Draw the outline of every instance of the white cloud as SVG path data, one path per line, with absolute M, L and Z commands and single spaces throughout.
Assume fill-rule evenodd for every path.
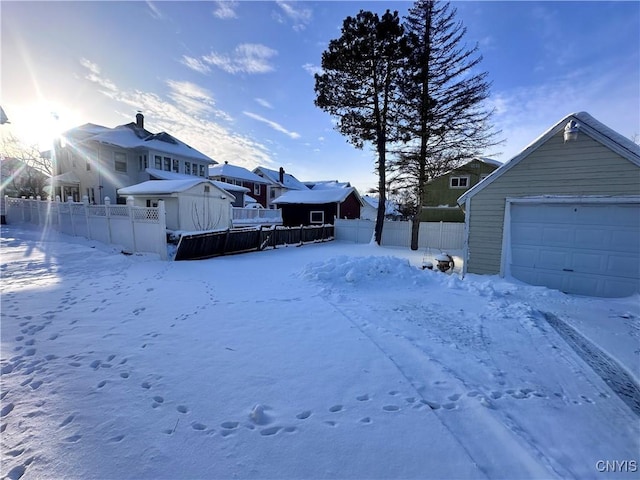
M 88 80 L 99 85 L 104 88 L 108 91 L 115 91 L 118 89 L 113 82 L 108 79 L 101 76 L 101 72 L 98 65 L 84 58 L 80 59 L 80 64 L 88 70 L 89 70 L 85 77 Z
M 606 69 L 601 65 L 574 72 L 563 77 L 552 79 L 545 83 L 495 93 L 490 100 L 490 106 L 495 107 L 494 125 L 503 132 L 501 138 L 506 138 L 507 142 L 499 159 L 505 161 L 510 159 L 539 137 L 543 133 L 568 114 L 585 111 L 606 125 L 628 138 L 640 129 L 640 120 L 635 109 L 629 106 L 640 104 L 640 95 L 637 87 L 639 79 L 638 72 L 632 72 L 633 67 L 627 67 L 628 73 L 619 67 Z
M 307 63 L 302 66 L 302 68 L 313 77 L 316 74 L 322 74 L 323 71 L 321 67 L 319 66 L 314 65 L 310 63 Z
M 302 6 L 296 2 L 291 1 L 277 0 L 276 3 L 286 17 L 292 21 L 294 30 L 299 31 L 304 30 L 311 20 L 312 16 L 312 10 Z M 276 14 L 276 18 L 283 23 L 284 19 Z
M 213 52 L 203 57 L 203 61 L 207 63 L 218 67 L 231 74 L 244 73 L 254 74 L 271 72 L 275 69 L 268 61 L 279 53 L 278 52 L 262 44 L 239 44 L 235 49 L 232 55 L 221 54 Z
M 191 82 L 169 80 L 165 83 L 172 89 L 168 95 L 181 109 L 190 114 L 199 116 L 206 115 L 213 115 L 219 119 L 231 122 L 231 118 L 227 113 L 215 108 L 215 102 L 211 93 L 207 90 Z
M 163 18 L 162 12 L 160 11 L 156 5 L 152 2 L 147 0 L 146 3 L 151 11 L 152 18 L 159 19 Z
M 238 6 L 238 1 L 216 1 L 215 3 L 216 7 L 212 14 L 221 19 L 231 19 L 238 18 L 235 10 Z
M 229 115 L 215 108 L 215 102 L 209 91 L 193 83 L 171 80 L 167 81 L 170 91 L 166 98 L 153 93 L 136 90 L 121 90 L 111 81 L 102 77 L 98 65 L 84 58 L 81 63 L 89 71 L 84 78 L 100 86 L 108 85 L 112 88 L 100 90 L 105 96 L 122 105 L 127 107 L 123 116 L 131 121 L 133 117 L 128 112 L 140 111 L 144 112 L 146 128 L 154 132 L 165 131 L 221 163 L 226 161 L 252 169 L 260 165 L 270 165 L 274 163 L 269 148 L 249 137 L 235 132 L 215 119 L 232 120 Z
M 210 71 L 210 67 L 198 59 L 184 55 L 180 61 L 189 68 L 200 73 L 205 74 Z
M 255 101 L 262 106 L 269 109 L 273 109 L 273 107 L 267 100 L 260 98 L 255 98 Z
M 244 111 L 243 114 L 251 118 L 260 122 L 264 123 L 273 129 L 286 135 L 293 139 L 301 138 L 297 132 L 289 131 L 279 124 L 253 113 Z

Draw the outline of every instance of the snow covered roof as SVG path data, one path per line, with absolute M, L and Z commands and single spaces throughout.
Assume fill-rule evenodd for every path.
M 449 170 L 436 177 L 430 179 L 427 183 L 431 183 L 436 180 L 459 170 L 462 170 L 468 165 L 475 161 L 479 161 L 488 165 L 499 167 L 503 165 L 503 163 L 493 159 L 486 157 L 480 157 L 476 156 L 471 159 L 463 164 Z
M 157 179 L 164 180 L 177 180 L 204 179 L 201 177 L 197 177 L 190 175 L 150 168 L 145 169 L 145 171 Z M 250 189 L 241 186 L 213 180 L 209 180 L 215 185 L 227 191 L 249 192 Z
M 332 188 L 317 190 L 295 190 L 286 192 L 272 202 L 274 204 L 317 204 L 338 203 L 344 201 L 350 194 L 355 192 L 358 201 L 363 205 L 362 199 L 354 187 L 348 188 Z
M 183 142 L 165 132 L 154 134 L 132 123 L 109 128 L 98 125 L 88 123 L 63 133 L 63 137 L 72 138 L 81 138 L 83 142 L 97 142 L 129 149 L 143 148 L 163 153 L 167 153 L 208 162 L 215 164 L 214 160 Z
M 272 183 L 264 178 L 259 176 L 243 167 L 229 164 L 225 162 L 224 164 L 213 165 L 209 166 L 209 177 L 221 177 L 232 178 L 260 184 L 267 184 Z
M 361 197 L 364 203 L 369 206 L 377 210 L 379 203 L 379 198 L 366 195 Z M 396 204 L 390 200 L 386 200 L 385 215 L 398 215 L 399 213 Z
M 266 167 L 257 167 L 253 172 L 259 175 L 261 173 L 269 180 L 273 183 L 284 187 L 291 190 L 308 190 L 308 187 L 303 183 L 298 180 L 292 175 L 285 172 L 283 176 L 283 182 L 279 182 L 279 171 L 265 168 Z
M 559 132 L 563 130 L 569 121 L 574 120 L 578 123 L 579 131 L 587 135 L 638 166 L 640 166 L 640 146 L 611 129 L 594 118 L 585 111 L 568 115 L 545 132 L 514 157 L 504 164 L 483 181 L 477 184 L 458 198 L 457 203 L 461 206 L 469 198 L 476 194 L 512 168 Z
M 473 160 L 477 160 L 492 166 L 500 167 L 503 164 L 500 161 L 486 157 L 479 157 L 477 156 L 473 158 Z
M 350 182 L 340 182 L 336 180 L 330 180 L 328 181 L 302 182 L 310 189 L 315 190 L 319 190 L 329 188 L 347 188 L 351 187 Z
M 76 173 L 72 171 L 69 171 L 64 173 L 54 176 L 50 178 L 50 183 L 65 184 L 79 184 L 80 180 Z
M 206 179 L 194 177 L 190 179 L 172 180 L 150 180 L 134 185 L 118 189 L 118 194 L 122 196 L 133 195 L 168 195 L 185 191 L 193 187 L 202 183 L 210 184 L 221 191 L 221 193 L 225 194 L 227 199 L 233 200 L 232 195 L 220 188 L 211 181 Z

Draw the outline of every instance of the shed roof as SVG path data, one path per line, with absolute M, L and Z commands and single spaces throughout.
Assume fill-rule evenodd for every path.
M 148 168 L 144 170 L 156 179 L 165 180 L 182 180 L 199 179 L 203 180 L 203 178 L 179 173 L 166 171 L 152 168 Z M 250 189 L 242 186 L 214 180 L 209 180 L 215 185 L 224 190 L 231 192 L 231 191 L 244 192 L 250 192 Z
M 224 194 L 226 199 L 233 200 L 232 195 L 222 189 L 209 180 L 200 178 L 191 178 L 193 179 L 170 180 L 150 180 L 134 185 L 118 189 L 118 194 L 123 196 L 134 195 L 168 195 L 183 192 L 197 185 L 204 183 L 208 184 L 219 190 L 221 194 Z
M 545 143 L 552 137 L 564 129 L 569 121 L 574 120 L 578 123 L 580 132 L 587 135 L 638 166 L 640 166 L 640 146 L 598 121 L 586 112 L 571 113 L 562 119 L 536 139 L 518 154 L 489 175 L 485 180 L 477 184 L 458 198 L 457 203 L 462 206 L 467 198 L 471 198 L 510 170 Z
M 356 197 L 361 205 L 365 205 L 357 191 L 353 186 L 349 188 L 332 188 L 317 190 L 308 190 L 304 191 L 300 190 L 289 191 L 277 198 L 271 203 L 278 204 L 322 204 L 343 202 L 351 193 L 355 193 Z

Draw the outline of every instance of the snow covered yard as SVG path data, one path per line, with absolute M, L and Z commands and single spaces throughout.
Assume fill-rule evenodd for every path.
M 640 444 L 639 417 L 544 318 L 547 314 L 578 330 L 623 365 L 623 369 L 637 383 L 639 377 L 640 298 L 600 299 L 577 297 L 490 277 L 470 276 L 464 279 L 418 268 L 426 252 L 333 242 L 189 262 L 165 262 L 153 256 L 125 256 L 107 246 L 50 232 L 2 225 L 0 271 L 2 275 L 1 386 L 2 477 L 10 478 L 121 479 L 296 478 L 636 478 Z

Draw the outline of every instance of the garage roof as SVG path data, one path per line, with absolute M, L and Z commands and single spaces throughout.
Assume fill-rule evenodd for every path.
M 492 173 L 483 181 L 477 184 L 458 198 L 457 203 L 462 206 L 467 198 L 471 198 L 520 162 L 559 132 L 564 129 L 569 121 L 574 120 L 579 124 L 580 131 L 588 135 L 636 165 L 640 167 L 640 146 L 611 129 L 594 118 L 586 112 L 569 114 L 535 140 L 518 154 Z

